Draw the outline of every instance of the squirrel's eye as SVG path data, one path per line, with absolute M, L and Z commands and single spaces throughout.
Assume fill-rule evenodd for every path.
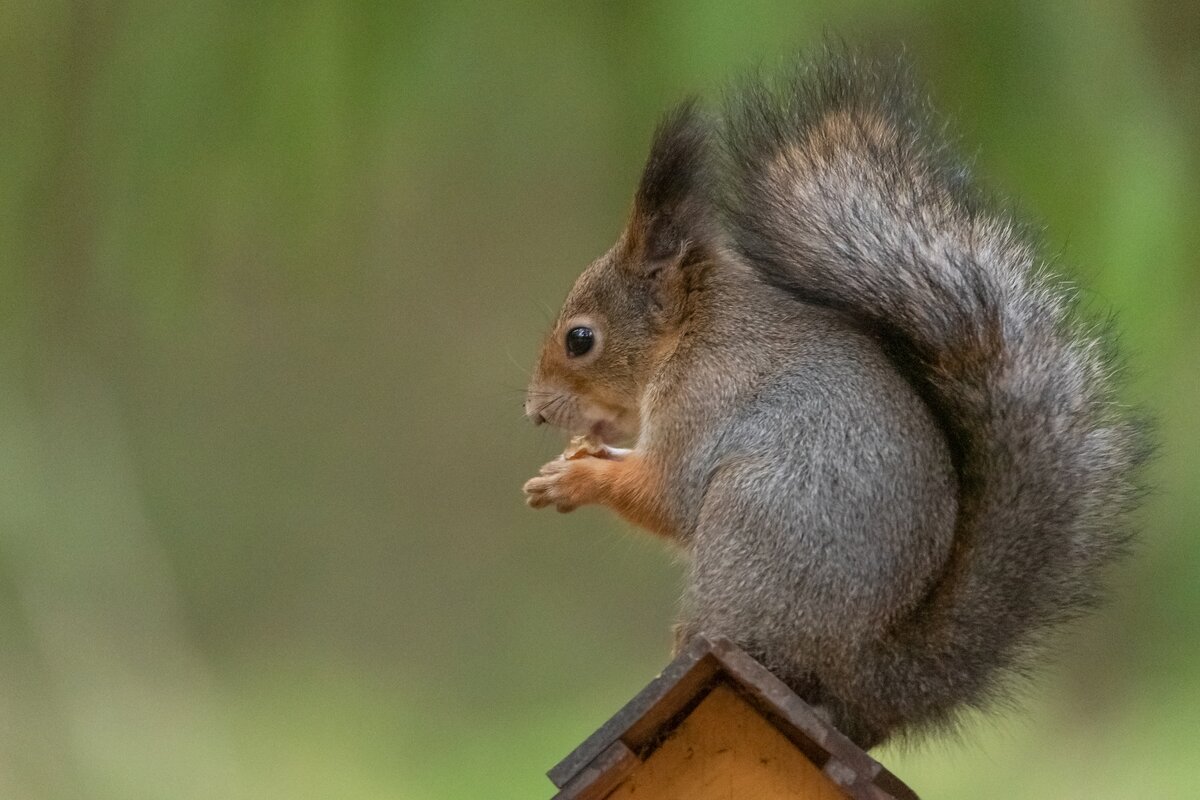
M 570 329 L 566 335 L 566 349 L 569 356 L 574 357 L 582 356 L 591 350 L 594 344 L 595 338 L 594 331 L 588 327 L 579 326 Z

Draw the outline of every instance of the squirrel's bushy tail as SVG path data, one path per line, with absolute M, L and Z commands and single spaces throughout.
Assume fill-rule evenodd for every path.
M 804 65 L 782 85 L 744 85 L 729 100 L 724 135 L 725 213 L 737 248 L 766 280 L 810 302 L 842 310 L 876 332 L 894 361 L 928 403 L 946 433 L 960 485 L 960 506 L 953 556 L 926 601 L 885 640 L 871 644 L 853 693 L 870 700 L 864 708 L 891 709 L 869 723 L 878 730 L 953 723 L 958 705 L 982 705 L 1002 693 L 1007 678 L 1025 671 L 1051 627 L 1087 608 L 1096 600 L 1102 568 L 1123 550 L 1128 538 L 1123 517 L 1137 495 L 1133 474 L 1148 452 L 1141 426 L 1114 398 L 1112 356 L 1106 342 L 1076 316 L 1071 292 L 1048 273 L 1028 235 L 1005 213 L 990 208 L 950 149 L 904 67 L 841 53 Z

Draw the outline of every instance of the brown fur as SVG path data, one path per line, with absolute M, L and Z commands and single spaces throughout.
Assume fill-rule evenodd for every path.
M 614 457 L 551 461 L 524 487 L 531 506 L 601 504 L 677 545 L 689 565 L 679 638 L 702 631 L 736 640 L 866 748 L 900 732 L 952 726 L 961 711 L 1003 699 L 1014 677 L 1024 675 L 1056 626 L 1089 608 L 1099 594 L 1103 568 L 1122 553 L 1137 468 L 1148 454 L 1140 427 L 1114 399 L 1109 351 L 1072 312 L 1070 296 L 1048 277 L 1034 245 L 1008 216 L 984 203 L 896 66 L 833 55 L 804 67 L 780 87 L 744 85 L 717 125 L 689 102 L 668 117 L 656 134 L 626 230 L 617 244 L 580 275 L 543 347 L 525 407 L 530 417 L 634 449 Z M 571 357 L 563 337 L 579 324 L 596 330 L 594 349 Z

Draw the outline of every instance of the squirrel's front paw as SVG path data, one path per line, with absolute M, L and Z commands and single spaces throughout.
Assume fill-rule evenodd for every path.
M 598 484 L 596 470 L 601 459 L 589 457 L 570 460 L 559 458 L 547 463 L 541 468 L 539 476 L 528 480 L 523 488 L 528 506 L 538 509 L 552 504 L 561 512 L 570 512 L 579 506 L 596 501 Z

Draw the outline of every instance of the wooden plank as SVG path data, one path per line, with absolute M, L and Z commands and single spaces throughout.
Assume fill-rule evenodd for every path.
M 689 703 L 699 701 L 706 683 L 710 682 L 719 669 L 719 664 L 710 651 L 710 642 L 698 636 L 647 686 L 601 727 L 547 773 L 554 785 L 560 788 L 615 741 L 622 740 L 636 753 L 660 736 L 659 730 L 674 717 L 684 711 Z
M 552 800 L 602 800 L 617 786 L 642 762 L 622 741 L 615 741 L 607 748 L 563 785 Z
M 724 677 L 735 682 L 739 690 L 760 712 L 774 723 L 798 748 L 804 752 L 853 798 L 868 800 L 920 800 L 912 790 L 820 716 L 776 676 L 723 636 L 710 641 L 710 650 L 721 663 Z
M 649 761 L 719 686 L 739 696 L 808 763 L 852 800 L 919 800 L 915 793 L 828 723 L 784 683 L 726 638 L 708 639 L 699 635 L 640 693 L 547 774 L 560 790 L 586 770 L 606 763 L 601 756 L 619 743 L 644 763 Z M 635 769 L 639 775 L 644 766 Z
M 715 687 L 661 745 L 608 796 L 608 800 L 782 800 L 846 800 L 847 795 L 785 737 L 729 686 Z

